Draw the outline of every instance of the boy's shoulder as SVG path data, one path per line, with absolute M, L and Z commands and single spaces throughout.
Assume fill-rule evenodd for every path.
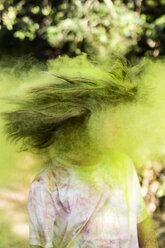
M 49 163 L 51 164 L 46 164 L 44 168 L 40 171 L 37 173 L 32 182 L 32 184 L 40 184 L 40 185 L 45 187 L 48 189 L 50 189 L 50 185 L 55 189 L 56 187 L 67 183 L 68 179 L 68 173 L 66 169 L 66 168 L 61 167 L 57 164 L 53 164 Z
M 111 160 L 116 163 L 121 164 L 122 164 L 122 166 L 126 165 L 128 168 L 128 166 L 130 167 L 134 167 L 134 165 L 132 159 L 125 153 L 114 150 L 110 150 L 106 152 L 106 153 L 110 160 Z
M 45 166 L 45 167 L 36 174 L 33 180 L 33 183 L 35 181 L 42 182 L 46 181 L 48 176 L 50 172 L 50 167 Z
M 38 192 L 37 194 L 39 194 L 39 190 L 41 192 L 43 191 L 49 193 L 55 192 L 57 189 L 57 182 L 55 172 L 54 174 L 50 166 L 47 166 L 42 169 L 42 170 L 37 173 L 32 182 L 30 188 L 31 191 Z
M 132 180 L 135 169 L 136 170 L 133 162 L 131 158 L 126 154 L 125 153 L 114 150 L 109 150 L 111 151 L 107 151 L 105 159 L 107 165 L 108 165 L 111 171 L 111 168 L 113 168 L 112 170 L 117 172 L 122 175 L 122 177 L 129 181 Z

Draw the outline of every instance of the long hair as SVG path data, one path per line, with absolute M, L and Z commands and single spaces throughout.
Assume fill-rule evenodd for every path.
M 56 70 L 48 74 L 54 75 L 54 81 L 45 85 L 29 88 L 15 100 L 16 107 L 14 111 L 2 113 L 2 116 L 5 122 L 5 131 L 8 137 L 12 141 L 17 142 L 21 140 L 21 146 L 22 150 L 40 151 L 44 151 L 53 145 L 59 148 L 62 137 L 64 141 L 60 148 L 68 146 L 66 143 L 66 138 L 72 142 L 72 146 L 77 147 L 78 141 L 75 137 L 82 136 L 88 142 L 88 138 L 83 135 L 81 136 L 81 132 L 85 131 L 85 126 L 92 114 L 102 108 L 102 106 L 116 106 L 116 105 L 124 102 L 135 101 L 138 93 L 138 86 L 133 81 L 131 75 L 131 68 L 128 68 L 126 60 L 118 57 L 116 58 L 111 58 L 109 63 L 105 63 L 104 65 L 98 61 L 93 62 L 86 59 L 84 63 L 88 63 L 94 70 L 93 75 L 85 73 L 83 75 L 83 64 L 81 63 L 78 74 L 70 74 L 62 73 Z M 67 58 L 68 64 L 74 59 Z M 77 61 L 82 60 L 80 55 L 79 58 L 77 56 Z M 74 132 L 74 140 L 70 138 Z M 61 58 L 59 58 L 60 64 L 62 67 Z

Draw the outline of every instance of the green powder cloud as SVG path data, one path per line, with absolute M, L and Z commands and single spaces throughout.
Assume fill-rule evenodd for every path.
M 142 163 L 149 159 L 157 159 L 164 155 L 165 151 L 165 81 L 164 60 L 153 61 L 145 59 L 134 67 L 128 67 L 125 60 L 120 58 L 107 58 L 103 61 L 92 60 L 88 60 L 86 55 L 70 58 L 63 56 L 55 60 L 48 61 L 47 64 L 42 64 L 28 58 L 16 61 L 10 61 L 10 65 L 6 66 L 7 62 L 0 62 L 1 72 L 1 97 L 9 95 L 11 105 L 3 104 L 3 110 L 8 111 L 9 109 L 10 114 L 6 114 L 7 131 L 11 138 L 20 139 L 22 148 L 29 149 L 36 152 L 37 148 L 39 152 L 43 151 L 51 156 L 56 156 L 73 161 L 83 160 L 84 155 L 92 158 L 92 161 L 97 160 L 96 154 L 100 154 L 108 150 L 116 150 L 128 154 L 136 164 Z M 41 140 L 45 139 L 42 144 Z

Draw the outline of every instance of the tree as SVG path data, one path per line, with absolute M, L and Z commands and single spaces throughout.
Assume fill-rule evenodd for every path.
M 139 56 L 143 56 L 145 55 L 150 56 L 157 57 L 160 55 L 165 55 L 165 14 L 164 16 L 165 10 L 165 2 L 164 0 L 160 0 L 156 1 L 152 0 L 148 1 L 149 0 L 143 0 L 141 6 L 141 20 L 143 23 L 143 32 L 139 35 L 138 39 L 138 43 L 136 47 L 134 45 L 133 49 L 135 54 Z
M 59 54 L 66 53 L 72 56 L 85 52 L 101 55 L 109 54 L 115 51 L 122 53 L 122 54 L 128 52 L 131 46 L 137 44 L 137 37 L 141 30 L 141 26 L 139 23 L 139 15 L 131 10 L 124 4 L 120 2 L 116 3 L 109 0 L 100 1 L 96 0 L 76 0 L 50 1 L 46 0 L 38 1 L 11 0 L 9 1 L 4 1 L 0 4 L 1 14 L 1 36 L 5 40 L 9 35 L 15 43 L 16 39 L 19 44 L 24 44 L 25 48 L 27 44 L 31 44 L 38 49 L 37 43 L 42 44 L 39 50 L 43 49 L 42 54 L 47 57 L 55 57 Z
M 0 19 L 0 47 L 10 53 L 13 49 L 17 52 L 27 53 L 31 52 L 36 56 L 40 58 L 46 58 L 55 57 L 61 54 L 66 53 L 71 56 L 85 52 L 96 55 L 103 56 L 116 52 L 123 54 L 127 54 L 131 56 L 142 56 L 147 55 L 156 57 L 165 53 L 165 31 L 165 0 L 99 0 L 38 0 L 34 1 L 30 0 L 2 0 L 0 4 L 0 10 L 1 14 Z

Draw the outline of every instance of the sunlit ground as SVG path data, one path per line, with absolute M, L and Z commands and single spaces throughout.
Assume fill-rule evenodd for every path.
M 0 234 L 1 232 L 0 239 L 0 247 L 3 248 L 13 247 L 14 248 L 22 247 L 22 248 L 26 247 L 27 248 L 28 246 L 28 223 L 26 207 L 27 197 L 27 189 L 23 188 L 25 189 L 10 190 L 6 189 L 1 189 L 0 192 L 0 200 L 1 198 L 0 207 Z
M 10 145 L 6 146 L 6 151 L 8 151 L 8 156 L 1 153 L 0 162 L 1 167 L 0 180 L 0 248 L 28 248 L 28 239 L 29 233 L 28 226 L 27 203 L 28 193 L 30 184 L 38 170 L 40 170 L 40 165 L 35 158 L 28 154 L 23 153 L 19 155 L 13 154 Z M 6 162 L 1 160 L 6 157 Z

